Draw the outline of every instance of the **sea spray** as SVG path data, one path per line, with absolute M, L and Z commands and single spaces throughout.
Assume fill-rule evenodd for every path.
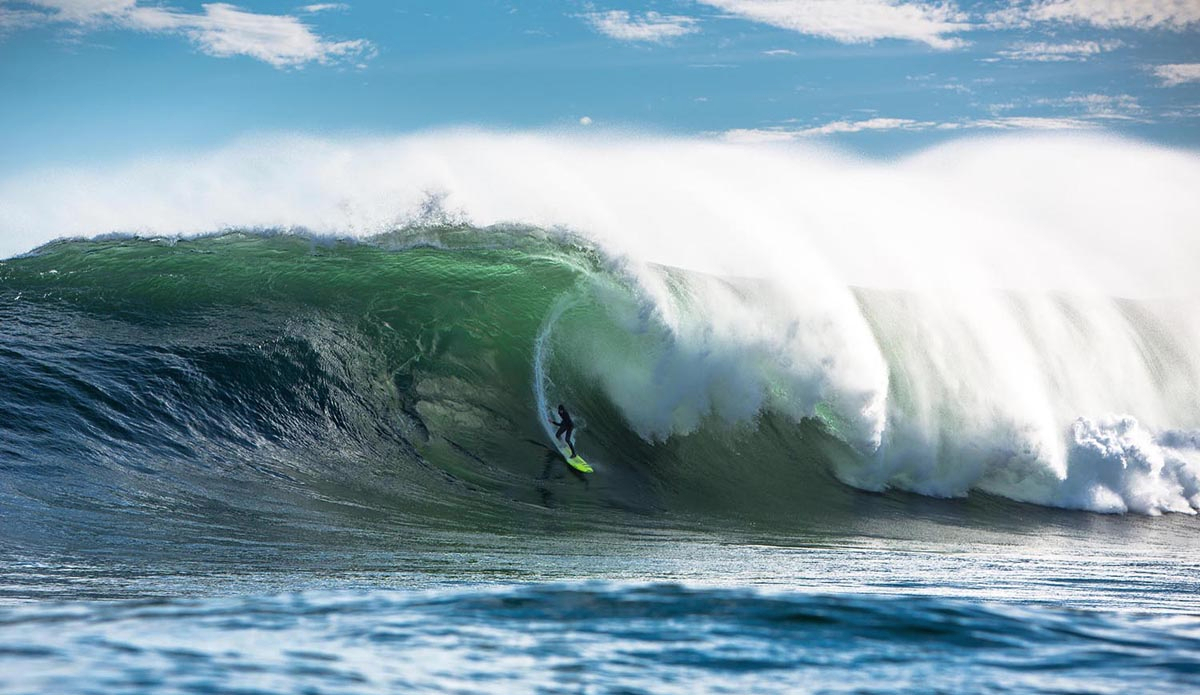
M 584 296 L 556 325 L 555 385 L 599 411 L 611 408 L 614 457 L 641 441 L 661 459 L 677 440 L 748 431 L 776 415 L 801 432 L 803 422 L 820 421 L 852 453 L 827 464 L 846 483 L 869 490 L 899 488 L 936 496 L 960 496 L 977 489 L 1024 501 L 1111 511 L 1186 511 L 1196 508 L 1187 481 L 1195 461 L 1186 451 L 1147 469 L 1150 478 L 1178 481 L 1150 496 L 1111 481 L 1091 490 L 1087 448 L 1077 445 L 1075 423 L 1135 421 L 1150 434 L 1200 430 L 1195 274 L 1185 260 L 1199 256 L 1192 224 L 1200 215 L 1192 191 L 1200 184 L 1200 167 L 1195 156 L 1102 137 L 1023 137 L 955 144 L 885 165 L 800 147 L 741 147 L 701 141 L 619 137 L 609 140 L 458 132 L 339 142 L 292 138 L 232 147 L 195 158 L 130 164 L 114 175 L 78 171 L 0 183 L 0 224 L 24 247 L 58 234 L 92 234 L 117 229 L 175 233 L 210 231 L 225 225 L 297 226 L 357 238 L 392 229 L 365 246 L 401 253 L 430 241 L 427 231 L 391 227 L 436 202 L 459 226 L 459 242 L 439 246 L 448 253 L 509 246 L 524 237 L 546 247 L 503 262 L 503 274 L 520 278 L 523 266 L 550 258 L 553 266 L 580 247 L 609 264 L 588 277 L 566 271 Z M 432 294 L 429 307 L 407 314 L 429 322 L 411 342 L 399 316 L 354 318 L 355 327 L 395 339 L 395 396 L 421 429 L 459 428 L 454 441 L 473 437 L 462 423 L 544 432 L 544 414 L 508 404 L 511 393 L 538 393 L 534 354 L 546 348 L 533 331 L 503 329 L 504 350 L 477 340 L 474 298 L 446 310 Z M 216 296 L 173 261 L 162 267 L 131 254 L 130 264 L 105 281 L 58 261 L 81 241 L 8 262 L 5 288 L 24 299 L 63 286 L 68 304 L 124 296 L 142 305 Z M 543 326 L 563 287 L 496 285 L 463 272 L 446 278 L 489 298 L 486 310 L 518 314 L 528 325 Z M 275 298 L 296 310 L 329 312 L 324 296 L 388 305 L 388 290 L 313 275 L 313 285 Z M 457 375 L 438 374 L 437 364 L 470 364 L 489 355 L 505 355 L 503 375 L 484 362 Z M 796 451 L 766 443 L 759 457 L 787 459 Z M 298 262 L 279 277 L 298 278 L 316 267 Z M 479 406 L 461 394 L 471 386 L 489 394 Z M 180 253 L 206 248 L 200 240 L 181 244 Z M 174 296 L 147 289 L 165 281 Z M 1123 167 L 1133 152 L 1146 166 Z

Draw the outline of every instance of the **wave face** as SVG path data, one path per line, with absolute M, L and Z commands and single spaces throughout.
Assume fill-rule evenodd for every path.
M 849 503 L 843 483 L 870 491 L 896 488 L 936 496 L 962 496 L 974 489 L 1020 501 L 1109 512 L 1194 512 L 1200 505 L 1196 335 L 1185 303 L 990 291 L 957 294 L 851 289 L 840 295 L 798 294 L 770 280 L 727 277 L 613 257 L 583 238 L 526 227 L 415 226 L 363 242 L 292 233 L 229 233 L 183 240 L 123 238 L 57 242 L 0 266 L 0 409 L 5 480 L 0 495 L 26 511 L 55 510 L 59 534 L 85 534 L 97 513 L 191 524 L 207 537 L 250 538 L 268 526 L 287 538 L 328 514 L 353 516 L 355 525 L 441 523 L 474 528 L 520 528 L 531 508 L 565 507 L 588 514 L 815 514 Z M 566 470 L 550 448 L 544 407 L 561 401 L 576 413 L 580 449 L 599 472 L 579 485 L 556 485 Z M 29 523 L 30 544 L 46 530 Z

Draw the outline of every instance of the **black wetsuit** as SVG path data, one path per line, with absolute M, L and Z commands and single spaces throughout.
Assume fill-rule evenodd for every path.
M 571 418 L 565 409 L 560 409 L 558 415 L 562 418 L 561 422 L 554 422 L 552 419 L 552 424 L 556 425 L 558 428 L 555 434 L 556 439 L 562 438 L 567 443 L 571 450 L 572 457 L 576 456 L 574 445 L 571 438 L 574 426 Z

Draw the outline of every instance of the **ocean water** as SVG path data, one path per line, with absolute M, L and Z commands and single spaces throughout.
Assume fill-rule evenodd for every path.
M 0 263 L 0 691 L 16 693 L 350 693 L 991 692 L 1110 693 L 1200 690 L 1200 337 L 1194 280 L 1180 280 L 1194 245 L 1195 204 L 1181 196 L 1111 273 L 1127 200 L 1100 217 L 1066 192 L 1018 221 L 984 198 L 918 232 L 893 219 L 906 244 L 877 229 L 871 258 L 889 257 L 896 271 L 876 282 L 845 239 L 804 245 L 814 231 L 788 232 L 793 219 L 822 228 L 821 201 L 792 205 L 772 177 L 870 184 L 885 202 L 894 183 L 870 167 L 774 150 L 715 150 L 679 143 L 602 150 L 524 141 L 516 149 L 551 165 L 568 155 L 597 168 L 640 162 L 626 182 L 536 178 L 536 186 L 589 213 L 564 228 L 501 206 L 489 216 L 529 221 L 476 224 L 498 199 L 541 209 L 482 166 L 511 154 L 512 142 L 486 137 L 470 171 L 441 160 L 458 187 L 383 229 L 335 236 L 270 224 L 181 237 L 154 225 L 194 211 L 142 194 L 148 232 L 56 240 Z M 551 447 L 550 409 L 568 404 L 593 475 L 575 473 Z M 668 218 L 678 184 L 740 227 L 737 233 L 708 229 L 702 210 Z M 902 181 L 921 169 L 974 173 L 976 158 L 932 154 L 904 165 Z M 1163 165 L 1164 187 L 1200 181 L 1193 159 L 1143 152 Z M 1082 165 L 1122 160 L 1134 145 L 1090 142 Z M 25 230 L 19 196 L 2 184 L 0 222 Z M 596 199 L 627 184 L 642 222 Z M 1076 216 L 1096 225 L 1085 252 L 1069 229 Z M 987 221 L 952 239 L 938 231 L 968 219 Z M 763 184 L 764 195 L 714 185 L 729 180 Z M 396 146 L 412 158 L 433 146 L 420 140 Z M 355 220 L 364 200 L 334 196 Z M 1128 184 L 1153 199 L 1162 188 L 1140 179 Z M 473 176 L 497 182 L 493 197 L 473 188 Z M 975 283 L 981 258 L 997 273 Z M 264 193 L 228 199 L 280 203 Z M 121 227 L 91 218 L 92 232 Z M 1017 245 L 1000 232 L 1028 231 Z
M 1053 515 L 1032 520 L 1000 544 L 809 536 L 800 541 L 743 533 L 704 533 L 657 523 L 654 529 L 582 530 L 535 523 L 522 534 L 443 533 L 417 542 L 408 534 L 349 540 L 321 549 L 251 549 L 181 541 L 177 556 L 154 558 L 35 553 L 6 559 L 0 625 L 4 692 L 239 692 L 535 692 L 568 693 L 750 692 L 911 693 L 948 692 L 1123 693 L 1151 688 L 1187 692 L 1200 680 L 1200 566 L 1186 528 L 1174 528 L 1176 546 L 1153 544 L 1155 560 L 1119 541 L 1108 547 L 1087 547 L 1095 532 L 1118 529 L 1101 520 L 1099 528 Z M 952 521 L 919 504 L 903 512 L 933 535 L 973 535 L 963 519 Z M 1157 528 L 1137 541 L 1163 540 Z

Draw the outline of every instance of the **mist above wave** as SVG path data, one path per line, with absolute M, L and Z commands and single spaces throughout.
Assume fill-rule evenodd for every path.
M 638 288 L 640 301 L 609 306 L 615 324 L 641 336 L 633 360 L 592 359 L 578 366 L 604 388 L 635 432 L 652 442 L 690 433 L 708 416 L 736 425 L 770 408 L 797 418 L 816 417 L 826 404 L 860 461 L 838 471 L 844 481 L 871 489 L 897 487 L 945 497 L 982 489 L 1022 500 L 1108 511 L 1189 511 L 1197 509 L 1195 448 L 1163 436 L 1200 430 L 1200 328 L 1193 317 L 1200 284 L 1192 266 L 1200 254 L 1200 156 L 1097 136 L 1024 136 L 960 141 L 892 162 L 864 160 L 826 149 L 792 145 L 747 145 L 605 133 L 586 137 L 457 131 L 341 140 L 283 136 L 246 141 L 206 153 L 144 159 L 111 167 L 45 171 L 0 182 L 0 229 L 6 233 L 3 253 L 18 253 L 54 237 L 119 231 L 152 234 L 193 234 L 228 227 L 301 227 L 320 233 L 365 237 L 432 216 L 482 226 L 506 222 L 571 231 L 602 250 Z M 662 266 L 703 271 L 681 281 Z M 1139 298 L 1134 311 L 1119 298 Z

